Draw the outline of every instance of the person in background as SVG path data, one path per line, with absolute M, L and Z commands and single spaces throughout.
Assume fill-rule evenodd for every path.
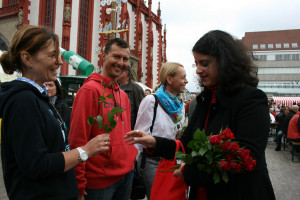
M 144 96 L 149 95 L 151 94 L 151 90 L 149 89 L 145 89 L 144 94 L 146 95 Z
M 47 90 L 48 95 L 50 99 L 50 101 L 55 107 L 63 120 L 66 124 L 68 131 L 70 130 L 70 126 L 71 110 L 68 104 L 65 102 L 64 97 L 63 90 L 57 78 L 55 81 L 46 82 Z
M 79 192 L 78 199 L 95 200 L 128 200 L 130 196 L 133 177 L 134 173 L 133 171 L 137 153 L 137 149 L 133 146 L 128 145 L 123 139 L 124 135 L 131 130 L 130 115 L 131 115 L 130 102 L 125 92 L 121 89 L 117 83 L 117 79 L 126 69 L 128 65 L 130 53 L 129 46 L 127 42 L 119 38 L 114 38 L 107 42 L 103 56 L 103 67 L 100 73 L 93 72 L 85 81 L 83 85 L 78 91 L 73 104 L 71 119 L 71 129 L 69 135 L 70 148 L 75 148 L 87 142 L 91 139 L 99 135 L 107 135 L 104 129 L 99 129 L 97 125 L 91 126 L 88 122 L 89 116 L 96 116 L 100 115 L 105 118 L 112 109 L 116 107 L 121 108 L 125 111 L 114 116 L 116 121 L 116 125 L 109 134 L 110 136 L 110 146 L 109 151 L 98 155 L 90 159 L 86 163 L 82 163 L 75 168 L 76 172 L 76 176 Z M 112 99 L 108 98 L 103 107 L 95 100 L 103 96 L 111 95 Z M 109 86 L 106 89 L 103 85 Z
M 300 120 L 299 115 L 300 117 L 300 106 L 297 105 L 299 109 L 298 110 L 298 111 L 291 119 L 289 123 L 288 128 L 287 139 L 291 141 L 296 141 L 300 142 Z
M 252 172 L 234 173 L 228 173 L 228 183 L 222 182 L 215 184 L 213 182 L 213 176 L 204 171 L 198 170 L 197 164 L 186 164 L 182 163 L 180 168 L 174 171 L 174 176 L 183 178 L 186 184 L 191 187 L 189 200 L 202 199 L 206 199 L 210 200 L 221 199 L 234 199 L 238 200 L 255 199 L 274 200 L 275 196 L 268 172 L 265 157 L 265 150 L 268 140 L 270 120 L 268 106 L 268 101 L 264 92 L 256 88 L 258 84 L 257 71 L 257 67 L 252 63 L 252 59 L 248 56 L 245 48 L 239 40 L 233 38 L 230 34 L 219 30 L 215 30 L 207 33 L 198 40 L 193 48 L 193 54 L 197 68 L 195 72 L 199 75 L 204 86 L 204 90 L 197 96 L 197 105 L 191 119 L 180 140 L 184 146 L 187 153 L 191 151 L 187 146 L 193 135 L 197 129 L 204 130 L 207 136 L 219 134 L 220 130 L 228 127 L 234 134 L 235 139 L 241 147 L 250 150 L 252 158 L 256 160 L 256 167 Z M 156 136 L 152 136 L 141 130 L 128 132 L 125 139 L 130 144 L 139 143 L 147 147 L 149 153 L 151 152 L 153 156 L 161 156 L 173 160 L 176 144 L 173 140 Z
M 103 135 L 95 137 L 87 143 L 82 144 L 78 149 L 69 150 L 65 127 L 62 120 L 54 107 L 50 102 L 47 94 L 45 82 L 56 81 L 57 71 L 62 63 L 59 51 L 59 40 L 57 35 L 45 28 L 34 26 L 24 26 L 15 33 L 11 43 L 7 52 L 5 50 L 0 59 L 3 70 L 6 74 L 12 74 L 17 71 L 22 73 L 22 77 L 10 82 L 2 83 L 0 95 L 0 118 L 2 118 L 2 138 L 1 151 L 4 182 L 9 199 L 14 200 L 28 199 L 35 200 L 51 200 L 56 199 L 73 200 L 77 199 L 78 193 L 75 177 L 74 167 L 82 161 L 78 158 L 82 155 L 86 159 L 109 149 L 109 135 Z M 85 151 L 84 156 L 79 152 Z
M 185 108 L 186 115 L 191 118 L 191 114 L 195 107 L 195 106 L 194 102 L 190 108 L 190 106 L 192 101 L 194 100 L 195 101 L 196 94 L 191 94 L 190 100 L 186 103 Z M 190 111 L 191 109 L 191 113 Z
M 272 108 L 269 108 L 270 122 L 270 123 L 274 123 L 275 122 L 275 118 L 273 114 L 274 112 Z
M 137 114 L 139 107 L 140 104 L 143 98 L 145 97 L 144 92 L 141 86 L 134 82 L 131 77 L 131 67 L 129 66 L 127 66 L 125 71 L 118 77 L 117 82 L 119 83 L 120 87 L 127 95 L 129 99 L 131 107 L 131 128 L 133 131 L 136 122 Z
M 275 151 L 279 151 L 281 150 L 282 136 L 283 138 L 284 125 L 285 119 L 290 112 L 290 109 L 287 105 L 286 107 L 282 107 L 280 112 L 276 117 L 276 122 L 278 122 L 278 126 L 277 130 L 278 129 L 276 137 L 276 141 L 277 147 L 276 145 Z
M 276 107 L 275 105 L 275 112 L 276 116 L 280 113 L 281 109 L 281 105 L 279 104 L 278 103 Z
M 275 122 L 276 114 L 274 110 L 274 107 L 271 107 L 270 109 L 270 113 L 273 115 L 274 119 Z
M 281 149 L 281 138 L 284 137 L 286 138 L 288 133 L 288 129 L 289 123 L 293 116 L 297 113 L 298 113 L 298 111 L 299 107 L 296 105 L 292 105 L 292 106 L 289 111 L 289 113 L 287 113 L 283 123 L 282 135 L 277 137 L 278 139 L 277 143 L 277 147 L 276 147 L 275 151 L 280 151 Z
M 138 113 L 135 129 L 142 130 L 150 135 L 164 137 L 162 138 L 174 139 L 178 138 L 179 134 L 181 130 L 185 119 L 185 115 L 184 104 L 181 99 L 180 94 L 185 91 L 185 87 L 188 82 L 186 78 L 186 73 L 182 64 L 169 62 L 162 65 L 159 75 L 159 78 L 161 82 L 160 85 L 155 93 L 158 99 L 158 104 L 157 108 L 156 117 L 154 121 L 152 132 L 150 130 L 152 123 L 154 115 L 154 107 L 156 99 L 153 95 L 147 95 L 142 101 Z M 156 171 L 159 162 L 161 157 L 154 157 L 146 154 L 146 160 L 145 167 L 142 173 L 146 188 L 147 199 L 150 199 L 150 193 Z M 138 148 L 140 151 L 144 151 L 139 145 Z

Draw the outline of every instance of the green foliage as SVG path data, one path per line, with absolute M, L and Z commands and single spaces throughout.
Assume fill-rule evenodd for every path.
M 95 120 L 93 116 L 92 116 L 88 118 L 88 124 L 92 125 L 93 127 L 94 123 L 94 119 Z
M 113 99 L 113 96 L 114 95 L 110 94 L 106 96 L 107 98 L 112 99 Z
M 229 179 L 228 180 L 227 172 L 225 171 L 222 176 L 223 181 L 226 183 L 227 183 Z
M 209 136 L 206 136 L 205 132 L 203 130 L 197 129 L 193 136 L 193 140 L 188 141 L 187 147 L 191 149 L 192 150 L 189 154 L 185 154 L 181 152 L 177 152 L 176 154 L 176 158 L 184 160 L 186 164 L 196 164 L 198 169 L 204 171 L 208 173 L 213 173 L 213 179 L 215 183 L 219 183 L 221 178 L 220 175 L 217 171 L 218 169 L 214 163 L 218 163 L 218 159 L 220 155 L 219 152 L 221 151 L 216 147 L 211 145 L 209 141 Z M 222 174 L 222 178 L 225 182 L 228 181 L 227 173 L 226 175 Z
M 105 101 L 106 99 L 106 97 L 105 96 L 101 96 L 98 98 L 102 101 Z
M 115 119 L 115 115 L 119 115 L 118 114 L 123 112 L 124 110 L 120 108 L 116 107 L 112 108 L 112 110 L 107 113 L 107 117 L 103 115 L 104 104 L 109 103 L 105 100 L 109 99 L 113 99 L 115 97 L 111 94 L 104 96 L 105 92 L 105 89 L 111 85 L 112 85 L 112 82 L 110 82 L 107 86 L 103 81 L 102 84 L 104 87 L 103 95 L 102 95 L 98 98 L 93 100 L 98 100 L 98 105 L 101 107 L 102 115 L 98 115 L 97 117 L 91 116 L 88 119 L 88 124 L 94 126 L 95 121 L 97 121 L 97 124 L 99 129 L 103 129 L 105 133 L 109 133 L 116 127 L 117 123 L 117 122 Z M 105 122 L 105 118 L 107 119 Z
M 220 182 L 220 177 L 218 173 L 217 172 L 216 170 L 213 175 L 213 180 L 215 184 L 219 182 Z

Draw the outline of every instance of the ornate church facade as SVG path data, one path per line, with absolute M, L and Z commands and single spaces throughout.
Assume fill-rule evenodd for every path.
M 132 68 L 134 80 L 143 83 L 152 89 L 159 81 L 158 74 L 162 63 L 167 61 L 166 56 L 166 27 L 162 25 L 161 12 L 159 4 L 156 14 L 151 11 L 152 5 L 152 0 L 145 1 L 141 0 L 38 0 L 0 0 L 0 48 L 2 51 L 7 49 L 14 33 L 18 28 L 28 24 L 48 27 L 59 36 L 61 47 L 67 50 L 72 50 L 90 62 L 95 66 L 95 71 L 101 70 L 102 64 L 102 56 L 103 48 L 108 40 L 114 37 L 119 37 L 127 41 L 130 46 L 130 65 Z M 71 66 L 64 62 L 60 70 L 60 75 L 76 75 L 80 73 L 75 70 Z

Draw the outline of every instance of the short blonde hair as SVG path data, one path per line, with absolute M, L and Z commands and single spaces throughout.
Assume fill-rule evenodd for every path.
M 176 74 L 179 67 L 183 67 L 184 69 L 184 66 L 182 64 L 173 62 L 166 62 L 168 63 L 163 63 L 160 71 L 159 76 L 161 83 L 160 85 L 162 85 L 166 86 L 167 80 L 166 81 L 167 76 L 174 77 Z

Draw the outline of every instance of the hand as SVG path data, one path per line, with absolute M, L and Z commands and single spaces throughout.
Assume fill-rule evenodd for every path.
M 79 194 L 78 198 L 76 199 L 79 200 L 85 200 L 84 196 L 88 195 L 87 194 L 85 190 L 84 193 L 85 194 Z
M 156 144 L 156 139 L 152 136 L 148 135 L 146 132 L 138 130 L 134 130 L 129 132 L 124 136 L 126 142 L 128 142 L 130 144 L 134 144 L 138 143 L 143 145 L 148 148 L 155 148 Z
M 100 134 L 102 135 L 98 135 L 92 139 L 85 145 L 81 148 L 84 150 L 88 153 L 89 157 L 89 158 L 93 156 L 109 150 L 110 140 L 110 135 L 108 134 Z
M 185 165 L 186 164 L 182 162 L 180 167 L 174 171 L 173 176 L 182 178 L 183 180 L 182 169 Z

